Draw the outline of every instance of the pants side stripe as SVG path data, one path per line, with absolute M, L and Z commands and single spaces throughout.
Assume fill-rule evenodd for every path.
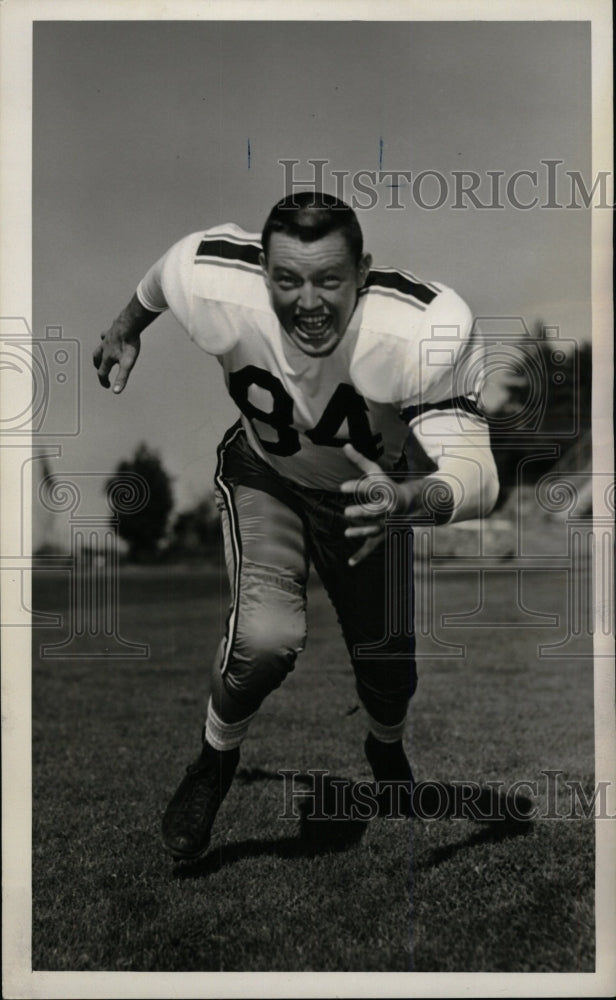
M 234 559 L 233 582 L 233 599 L 227 622 L 227 630 L 225 648 L 220 668 L 222 675 L 227 670 L 236 632 L 239 608 L 239 597 L 242 560 L 242 551 L 237 512 L 235 506 L 232 488 L 224 478 L 224 462 L 225 454 L 228 448 L 243 429 L 241 423 L 230 428 L 218 448 L 218 461 L 214 480 L 223 497 L 229 522 L 231 545 Z

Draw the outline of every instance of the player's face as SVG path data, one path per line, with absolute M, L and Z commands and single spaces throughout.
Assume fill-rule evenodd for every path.
M 371 264 L 371 257 L 365 254 L 357 264 L 343 234 L 334 232 L 319 240 L 307 243 L 284 233 L 273 233 L 270 240 L 267 259 L 262 255 L 261 261 L 273 308 L 283 328 L 295 345 L 309 356 L 318 357 L 329 355 L 342 339 L 356 305 L 358 292 L 364 283 Z

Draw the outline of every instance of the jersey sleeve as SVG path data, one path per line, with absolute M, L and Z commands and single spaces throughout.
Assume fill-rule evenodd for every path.
M 188 329 L 190 321 L 192 270 L 192 264 L 202 233 L 192 233 L 177 242 L 153 264 L 138 284 L 136 294 L 143 307 L 154 312 L 162 312 L 169 308 L 181 325 Z
M 152 266 L 138 284 L 136 292 L 139 301 L 143 307 L 152 312 L 164 312 L 168 307 L 167 300 L 162 288 L 162 266 L 165 258 L 163 256 Z
M 242 317 L 248 308 L 268 310 L 269 304 L 259 264 L 260 246 L 256 235 L 247 233 L 235 224 L 227 224 L 189 235 L 176 243 L 150 268 L 137 287 L 137 297 L 145 308 L 154 312 L 161 312 L 168 308 L 197 345 L 206 352 L 219 357 L 234 348 L 242 332 Z
M 425 317 L 417 354 L 418 376 L 415 382 L 407 368 L 407 384 L 410 390 L 399 413 L 437 469 L 429 477 L 446 482 L 451 492 L 452 502 L 451 522 L 486 516 L 496 503 L 499 490 L 498 474 L 491 449 L 489 428 L 481 407 L 481 391 L 485 373 L 485 348 L 466 303 L 450 289 L 445 298 L 438 300 Z
M 451 491 L 452 505 L 450 522 L 486 516 L 493 508 L 499 493 L 498 473 L 491 449 L 489 428 L 484 418 L 453 407 L 449 409 L 435 409 L 423 411 L 410 422 L 410 429 L 414 437 L 437 469 L 426 477 L 445 482 Z
M 447 519 L 456 521 L 484 516 L 492 509 L 498 494 L 498 477 L 490 445 L 489 429 L 481 411 L 480 397 L 485 367 L 483 346 L 477 335 L 469 307 L 454 291 L 441 285 L 404 283 L 398 279 L 398 287 L 372 293 L 365 307 L 352 370 L 359 388 L 368 397 L 394 406 L 434 468 L 426 478 L 447 484 L 452 503 Z
M 448 405 L 451 401 L 465 406 L 464 400 L 476 401 L 483 364 L 469 368 L 468 362 L 470 355 L 475 355 L 473 320 L 469 307 L 453 290 L 444 288 L 424 313 L 406 352 L 402 369 L 401 402 L 400 410 L 406 418 L 411 418 L 413 413 L 420 408 Z

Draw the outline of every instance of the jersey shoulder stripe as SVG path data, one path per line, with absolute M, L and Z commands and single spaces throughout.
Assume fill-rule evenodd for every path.
M 258 244 L 251 242 L 236 242 L 228 238 L 216 237 L 203 237 L 196 252 L 196 261 L 202 261 L 209 260 L 213 262 L 217 260 L 253 266 L 260 270 L 259 257 L 262 249 Z
M 437 295 L 437 291 L 431 288 L 426 284 L 413 278 L 398 270 L 390 269 L 371 269 L 366 280 L 363 291 L 371 289 L 398 292 L 404 297 L 417 300 L 425 305 L 429 305 Z
M 427 412 L 435 410 L 453 410 L 462 411 L 477 416 L 483 417 L 484 413 L 475 399 L 469 395 L 465 396 L 459 396 L 436 402 L 427 402 L 423 404 L 409 406 L 403 409 L 400 413 L 400 417 L 407 423 L 411 423 L 420 416 Z

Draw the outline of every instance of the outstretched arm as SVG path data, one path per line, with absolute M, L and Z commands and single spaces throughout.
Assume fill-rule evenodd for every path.
M 423 477 L 400 481 L 389 476 L 374 462 L 359 453 L 350 445 L 345 445 L 344 452 L 362 473 L 361 478 L 345 482 L 341 487 L 342 493 L 353 494 L 355 502 L 344 510 L 350 525 L 345 532 L 348 537 L 356 537 L 365 542 L 349 561 L 352 566 L 363 560 L 384 538 L 386 519 L 392 515 L 407 514 L 412 522 L 439 524 L 484 516 L 490 512 L 498 496 L 498 478 L 491 450 L 487 425 L 481 417 L 453 410 L 447 411 L 432 410 L 412 422 L 412 429 L 427 454 L 437 467 L 435 472 Z
M 124 388 L 140 352 L 140 333 L 161 313 L 148 310 L 141 303 L 135 293 L 130 301 L 114 321 L 109 329 L 101 334 L 101 342 L 96 348 L 93 355 L 93 361 L 101 385 L 106 388 L 110 387 L 109 373 L 117 363 L 118 369 L 113 386 L 113 393 L 120 393 Z

